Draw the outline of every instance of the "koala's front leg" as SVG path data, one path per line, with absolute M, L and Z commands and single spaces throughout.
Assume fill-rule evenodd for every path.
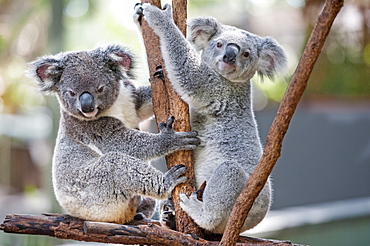
M 87 145 L 91 146 L 94 145 L 101 153 L 118 152 L 126 154 L 142 160 L 148 160 L 160 157 L 174 152 L 178 150 L 193 150 L 200 144 L 200 140 L 196 131 L 184 132 L 177 132 L 173 130 L 172 126 L 174 122 L 174 117 L 168 118 L 167 123 L 159 123 L 160 133 L 155 134 L 127 128 L 118 120 L 111 117 L 105 117 L 98 120 L 99 124 L 92 128 L 96 131 L 94 135 L 90 133 L 94 131 L 86 131 L 87 139 L 82 141 Z
M 202 63 L 201 58 L 186 39 L 183 34 L 175 24 L 172 17 L 172 10 L 171 5 L 167 4 L 165 5 L 163 10 L 149 4 L 145 4 L 141 6 L 139 4 L 136 8 L 137 10 L 136 18 L 142 13 L 148 24 L 159 37 L 162 55 L 164 60 L 164 66 L 167 72 L 168 77 L 177 93 L 188 103 L 194 107 L 194 105 L 205 106 L 209 104 L 208 99 L 203 95 L 208 95 L 210 90 L 213 90 L 221 84 L 215 82 L 213 77 L 216 76 L 212 70 L 207 65 Z

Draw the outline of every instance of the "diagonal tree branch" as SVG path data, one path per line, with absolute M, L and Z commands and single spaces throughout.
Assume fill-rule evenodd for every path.
M 282 146 L 282 142 L 289 125 L 290 121 L 307 85 L 307 82 L 331 28 L 333 22 L 340 10 L 344 4 L 344 0 L 327 0 L 323 9 L 318 17 L 317 22 L 309 39 L 300 61 L 278 110 L 277 114 L 268 133 L 266 144 L 263 155 L 255 170 L 250 177 L 245 187 L 239 196 L 235 204 L 233 209 L 220 245 L 235 245 L 239 236 L 240 230 L 252 206 L 254 201 L 264 186 L 270 174 L 280 155 Z

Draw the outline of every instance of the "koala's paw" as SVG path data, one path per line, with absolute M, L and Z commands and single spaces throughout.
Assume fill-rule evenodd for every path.
M 157 29 L 161 27 L 166 28 L 167 23 L 172 20 L 172 8 L 170 4 L 165 4 L 162 10 L 157 7 L 147 3 L 146 3 L 142 5 L 143 13 L 146 20 L 151 28 L 156 31 Z
M 176 225 L 175 216 L 174 205 L 171 197 L 169 197 L 169 198 L 163 201 L 160 208 L 160 213 L 159 218 L 160 216 L 160 222 L 162 226 L 173 230 L 176 230 Z
M 182 165 L 176 165 L 168 170 L 165 174 L 165 180 L 169 181 L 171 183 L 170 186 L 174 186 L 173 187 L 188 180 L 188 178 L 181 175 L 184 175 L 186 171 L 186 166 Z
M 197 195 L 196 193 L 192 193 L 189 198 L 184 194 L 180 194 L 180 198 L 181 200 L 180 205 L 183 210 L 191 216 L 200 212 L 203 206 L 203 202 L 198 200 Z
M 198 133 L 195 131 L 192 131 L 188 132 L 176 132 L 176 137 L 175 141 L 177 141 L 178 145 L 178 149 L 185 150 L 193 150 L 197 148 L 200 144 L 201 143 L 199 138 L 197 137 Z
M 142 18 L 144 14 L 143 13 L 143 8 L 141 3 L 136 3 L 134 7 L 134 12 L 133 19 L 136 24 L 140 27 L 141 26 Z
M 160 135 L 161 133 L 166 142 L 167 141 L 170 146 L 172 151 L 181 150 L 192 150 L 196 148 L 200 143 L 200 139 L 198 138 L 198 134 L 196 131 L 184 132 L 175 132 L 173 129 L 174 117 L 172 116 L 168 118 L 166 123 L 163 122 L 159 123 Z

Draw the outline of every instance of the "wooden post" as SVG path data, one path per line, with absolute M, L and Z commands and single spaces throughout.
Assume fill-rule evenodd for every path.
M 321 51 L 334 20 L 337 15 L 344 4 L 344 0 L 327 0 L 323 9 L 319 16 L 316 24 L 304 51 L 301 59 L 288 87 L 268 134 L 263 155 L 255 170 L 250 177 L 245 187 L 238 198 L 231 213 L 227 226 L 221 241 L 219 245 L 235 245 L 239 236 L 240 230 L 252 206 L 254 201 L 264 186 L 277 160 L 280 156 L 281 149 L 284 136 L 287 131 L 290 121 L 307 85 L 307 82 L 312 71 L 315 63 Z
M 167 77 L 160 49 L 159 39 L 150 28 L 143 17 L 142 26 L 142 33 L 147 55 L 153 99 L 154 111 L 157 123 L 166 121 L 169 116 L 175 116 L 174 130 L 179 131 L 191 131 L 190 125 L 189 106 L 177 95 Z M 185 183 L 177 186 L 172 193 L 172 198 L 175 205 L 176 229 L 181 232 L 189 234 L 193 234 L 202 237 L 202 231 L 185 212 L 181 209 L 180 205 L 179 194 L 184 192 L 188 195 L 195 191 L 195 180 L 194 175 L 192 151 L 177 151 L 177 152 L 167 156 L 166 159 L 168 169 L 179 164 L 184 164 L 187 168 L 186 176 L 190 179 Z M 187 0 L 177 0 L 172 2 L 173 8 L 173 15 L 175 22 L 185 36 L 186 29 L 187 5 Z M 164 77 L 164 81 L 160 78 L 152 77 L 158 65 L 163 66 Z M 160 0 L 142 0 L 142 3 L 149 2 L 153 5 L 161 8 L 161 4 Z

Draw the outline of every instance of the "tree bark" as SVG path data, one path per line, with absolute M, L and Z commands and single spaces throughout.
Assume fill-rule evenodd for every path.
M 3 224 L 0 225 L 0 230 L 9 233 L 29 234 L 38 235 L 44 235 L 54 237 L 61 239 L 67 239 L 90 242 L 110 243 L 131 245 L 135 244 L 146 245 L 156 245 L 179 246 L 187 245 L 192 246 L 214 246 L 219 245 L 217 241 L 206 240 L 192 235 L 182 233 L 164 228 L 149 221 L 145 224 L 137 225 L 126 225 L 111 223 L 85 221 L 68 215 L 58 214 L 48 214 L 44 215 L 7 215 Z M 286 242 L 279 241 L 244 237 L 236 244 L 239 245 L 293 246 L 290 242 Z
M 142 26 L 142 33 L 147 55 L 153 99 L 154 111 L 157 123 L 166 121 L 169 116 L 175 116 L 174 130 L 179 131 L 191 131 L 190 122 L 189 107 L 179 96 L 174 90 L 170 82 L 167 77 L 163 60 L 161 55 L 159 39 L 149 27 L 143 17 Z M 174 204 L 176 223 L 176 229 L 181 232 L 189 234 L 193 234 L 202 237 L 203 235 L 203 230 L 199 228 L 189 216 L 181 209 L 180 205 L 179 193 L 185 193 L 188 195 L 195 191 L 195 182 L 192 151 L 178 151 L 166 157 L 167 168 L 180 164 L 184 164 L 187 168 L 186 175 L 189 179 L 186 183 L 181 184 L 176 187 L 172 193 L 172 199 Z M 173 8 L 173 15 L 175 22 L 184 35 L 186 31 L 187 4 L 187 0 L 178 0 L 172 2 Z M 153 77 L 154 73 L 158 65 L 163 66 L 164 82 L 161 78 Z M 160 0 L 143 0 L 141 3 L 148 2 L 160 8 L 161 6 Z
M 264 186 L 275 164 L 280 156 L 283 138 L 288 128 L 290 121 L 307 85 L 307 82 L 312 71 L 315 63 L 321 51 L 334 20 L 337 15 L 344 4 L 344 0 L 327 0 L 323 9 L 318 18 L 309 40 L 296 70 L 291 80 L 268 134 L 264 151 L 262 157 L 236 202 L 233 209 L 225 231 L 221 241 L 219 245 L 235 245 L 239 236 L 240 230 L 252 206 L 254 201 Z

